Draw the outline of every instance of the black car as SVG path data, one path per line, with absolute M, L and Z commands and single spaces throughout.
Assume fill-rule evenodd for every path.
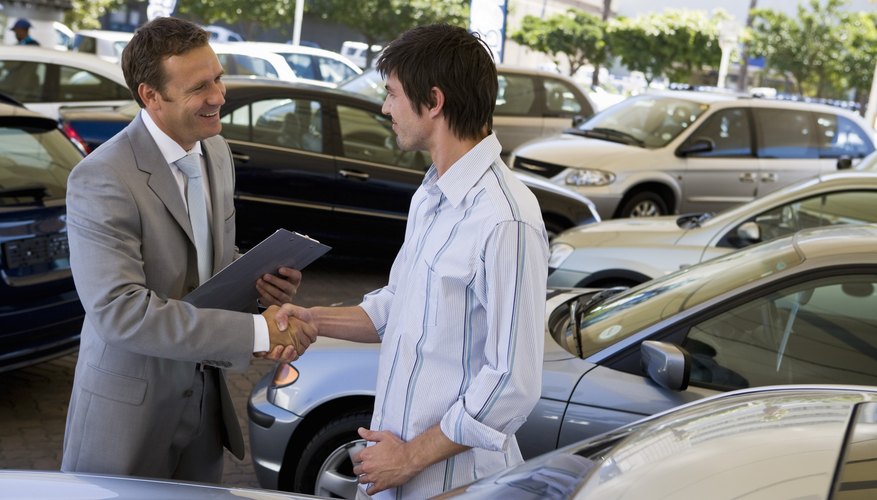
M 27 110 L 10 99 L 0 96 L 0 371 L 13 370 L 73 351 L 78 348 L 80 331 L 84 313 L 75 290 L 70 269 L 67 240 L 65 199 L 67 178 L 71 170 L 82 158 L 82 153 L 59 129 L 55 120 Z
M 424 152 L 398 150 L 390 119 L 382 114 L 380 101 L 345 91 L 301 84 L 265 80 L 226 78 L 226 103 L 221 110 L 223 135 L 229 143 L 236 164 L 236 199 L 238 243 L 244 249 L 251 247 L 280 227 L 306 234 L 335 248 L 334 253 L 391 257 L 401 245 L 410 200 L 432 160 Z M 540 203 L 548 231 L 552 235 L 572 226 L 594 222 L 598 219 L 589 199 L 522 172 L 519 176 L 534 192 Z M 69 110 L 61 117 L 66 131 L 94 147 L 111 136 L 107 121 L 115 122 L 118 131 L 137 113 L 136 107 L 124 107 L 112 117 L 104 113 Z

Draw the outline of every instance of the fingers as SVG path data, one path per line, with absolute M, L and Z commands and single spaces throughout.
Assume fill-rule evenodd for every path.
M 256 287 L 260 295 L 260 301 L 265 305 L 279 305 L 293 301 L 301 282 L 302 276 L 301 272 L 295 269 L 286 267 L 282 267 L 278 269 L 279 276 L 270 274 L 266 274 L 257 280 Z

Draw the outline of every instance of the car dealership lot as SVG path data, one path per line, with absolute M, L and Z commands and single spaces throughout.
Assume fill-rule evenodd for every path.
M 0 373 L 0 469 L 58 470 L 60 464 L 64 426 L 76 360 L 76 353 L 47 362 L 15 371 Z M 390 262 L 368 261 L 349 261 L 325 257 L 305 270 L 303 283 L 299 293 L 301 305 L 324 305 L 341 301 L 355 303 L 367 292 L 384 284 Z M 253 385 L 265 373 L 273 369 L 273 363 L 255 359 L 249 369 L 241 373 L 229 372 L 227 378 L 243 432 L 247 437 L 246 402 Z M 247 457 L 241 462 L 227 453 L 223 481 L 224 485 L 258 487 L 248 450 Z

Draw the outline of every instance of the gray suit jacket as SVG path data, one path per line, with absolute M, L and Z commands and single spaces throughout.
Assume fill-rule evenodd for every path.
M 65 432 L 62 470 L 157 476 L 166 476 L 168 450 L 196 373 L 197 362 L 224 368 L 243 369 L 251 360 L 254 335 L 253 319 L 249 313 L 200 309 L 178 300 L 198 285 L 196 254 L 190 223 L 177 182 L 139 115 L 130 125 L 79 163 L 68 178 L 67 219 L 71 265 L 78 293 L 86 313 Z M 211 193 L 214 258 L 214 273 L 235 259 L 234 165 L 226 142 L 219 136 L 202 141 Z M 242 434 L 223 378 L 220 374 L 225 446 L 241 459 L 244 453 Z

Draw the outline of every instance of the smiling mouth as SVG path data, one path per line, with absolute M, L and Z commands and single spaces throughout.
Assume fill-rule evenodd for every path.
M 217 112 L 202 114 L 201 116 L 208 118 L 212 118 L 218 115 L 218 111 L 215 111 Z

